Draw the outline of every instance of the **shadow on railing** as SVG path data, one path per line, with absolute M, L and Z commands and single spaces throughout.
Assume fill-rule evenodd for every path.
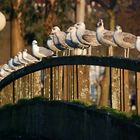
M 135 99 L 133 99 L 135 103 L 134 104 L 136 108 L 136 112 L 140 115 L 140 73 L 139 75 L 140 69 L 140 60 L 135 60 L 123 58 L 111 57 L 86 56 L 66 56 L 64 57 L 48 58 L 38 63 L 30 65 L 12 73 L 0 82 L 1 96 L 1 104 L 3 104 L 11 102 L 15 103 L 18 99 L 23 98 L 31 98 L 35 96 L 41 95 L 46 97 L 52 100 L 71 100 L 75 99 L 92 100 L 90 97 L 92 93 L 90 92 L 89 67 L 93 65 L 100 66 L 104 66 L 108 68 L 109 75 L 105 75 L 111 77 L 108 78 L 109 82 L 109 90 L 110 92 L 109 105 L 122 111 L 126 111 L 126 112 L 130 111 L 130 103 L 132 104 L 130 96 L 132 91 L 135 92 Z M 103 89 L 103 84 L 100 95 L 100 100 L 103 99 L 104 94 Z M 115 72 L 118 78 L 113 77 Z M 133 79 L 134 83 L 132 84 L 132 80 Z M 134 77 L 130 79 L 129 77 Z

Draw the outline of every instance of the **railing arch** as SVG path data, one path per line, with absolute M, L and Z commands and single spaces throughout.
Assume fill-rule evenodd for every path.
M 64 57 L 49 58 L 35 64 L 30 65 L 16 71 L 12 73 L 5 78 L 0 82 L 0 89 L 1 89 L 7 85 L 11 82 L 21 77 L 39 70 L 46 68 L 50 68 L 55 66 L 70 65 L 96 65 L 100 66 L 111 67 L 130 70 L 137 72 L 140 72 L 140 62 L 139 60 L 135 60 L 126 58 L 110 57 L 106 57 L 92 56 L 62 56 Z
M 112 95 L 114 94 L 110 93 L 113 91 L 112 82 L 112 69 L 116 68 L 123 71 L 123 73 L 120 77 L 122 78 L 122 82 L 120 79 L 120 102 L 119 100 L 120 108 L 119 110 L 128 112 L 129 108 L 129 103 L 127 100 L 129 97 L 129 92 L 127 89 L 128 83 L 124 83 L 129 81 L 128 77 L 126 77 L 126 82 L 125 79 L 124 73 L 128 71 L 134 71 L 135 73 L 135 79 L 136 83 L 135 87 L 136 93 L 136 110 L 139 115 L 140 113 L 140 73 L 139 75 L 140 69 L 140 62 L 139 60 L 124 58 L 102 56 L 64 56 L 60 57 L 54 57 L 45 59 L 38 63 L 27 66 L 12 73 L 5 78 L 1 81 L 0 82 L 0 90 L 3 91 L 8 85 L 12 84 L 12 98 L 12 102 L 15 103 L 15 93 L 16 95 L 15 88 L 15 81 L 27 75 L 28 76 L 30 77 L 30 74 L 34 73 L 41 70 L 49 69 L 49 87 L 49 96 L 50 100 L 55 99 L 54 97 L 56 93 L 55 92 L 54 84 L 55 80 L 54 77 L 53 68 L 63 66 L 63 71 L 67 71 L 67 73 L 62 76 L 63 80 L 61 80 L 61 88 L 60 93 L 62 91 L 63 96 L 62 100 L 79 99 L 79 94 L 78 79 L 77 75 L 74 75 L 74 70 L 73 73 L 73 83 L 72 81 L 73 86 L 72 89 L 68 90 L 66 88 L 67 84 L 69 84 L 68 81 L 71 77 L 69 77 L 69 73 L 66 69 L 68 69 L 64 66 L 73 66 L 86 65 L 91 66 L 91 65 L 108 67 L 110 70 L 110 85 L 109 89 L 110 95 L 110 104 L 112 107 Z M 65 81 L 66 82 L 68 83 L 64 85 Z M 42 93 L 46 90 L 42 89 L 45 90 L 40 92 Z M 34 93 L 34 90 L 30 91 Z M 75 84 L 74 79 L 77 83 Z M 73 90 L 71 95 L 71 90 Z M 68 77 L 66 80 L 65 77 Z M 77 68 L 75 72 L 77 72 Z M 70 88 L 72 87 L 67 87 Z M 57 91 L 58 93 L 58 88 Z

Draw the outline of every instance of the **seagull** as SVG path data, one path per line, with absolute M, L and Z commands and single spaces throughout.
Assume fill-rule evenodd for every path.
M 8 64 L 4 64 L 2 67 L 5 71 L 10 72 L 10 73 L 14 71 L 14 70 L 11 69 Z
M 88 47 L 84 47 L 86 46 L 82 44 L 78 39 L 76 35 L 76 27 L 72 26 L 68 28 L 67 31 L 68 32 L 70 33 L 71 42 L 72 42 L 74 46 L 77 46 L 77 49 L 74 50 L 78 51 L 78 55 L 79 53 L 80 52 L 81 55 L 81 52 L 80 51 L 82 51 L 83 54 L 83 50 Z
M 20 62 L 18 56 L 16 56 L 18 55 L 14 56 L 13 61 L 13 65 L 17 67 L 17 69 L 20 69 L 24 67 L 23 63 Z
M 66 33 L 60 30 L 61 29 L 57 26 L 54 26 L 52 29 L 51 34 L 53 34 L 57 37 L 60 44 L 66 49 L 71 49 L 71 47 L 67 45 L 65 41 L 66 37 Z
M 25 60 L 24 60 L 22 52 L 18 52 L 17 56 L 18 58 L 18 60 L 22 65 L 27 66 L 29 63 Z
M 72 48 L 80 48 L 78 46 L 78 42 L 74 41 L 73 43 L 72 35 L 71 37 L 72 32 L 76 32 L 76 28 L 71 26 L 71 27 L 68 28 L 66 32 L 66 41 L 65 39 L 66 45 L 67 43 L 69 47 L 70 46 Z M 77 39 L 77 38 L 76 37 L 76 39 Z
M 13 58 L 10 58 L 9 62 L 8 60 L 8 66 L 13 70 L 17 70 L 19 69 L 15 66 L 14 66 L 13 62 Z
M 140 36 L 137 36 L 136 42 L 135 46 L 138 51 L 140 52 Z
M 10 72 L 5 71 L 1 66 L 0 71 L 0 77 L 4 78 L 10 74 Z
M 113 36 L 114 32 L 109 30 L 107 30 L 104 28 L 104 24 L 102 19 L 101 18 L 97 24 L 96 35 L 97 39 L 101 45 L 109 46 L 109 55 L 112 56 L 113 54 L 113 49 L 112 51 L 113 48 L 111 47 L 116 47 L 117 46 L 114 41 L 113 38 Z
M 81 54 L 81 50 L 82 51 L 80 46 L 79 48 L 79 43 L 80 43 L 77 38 L 75 32 L 76 34 L 76 28 L 72 26 L 68 28 L 66 32 L 66 40 L 65 41 L 67 45 L 68 43 L 68 47 L 69 46 L 74 50 L 74 54 Z
M 18 56 L 14 56 L 13 60 L 13 64 L 16 66 L 22 65 L 21 64 L 19 61 Z
M 51 56 L 55 53 L 54 52 L 46 48 L 38 46 L 37 43 L 36 39 L 35 41 L 34 39 L 32 42 L 32 51 L 34 56 L 40 59 L 41 62 L 42 58 Z
M 46 47 L 54 52 L 55 52 L 55 53 L 57 56 L 59 51 L 63 51 L 64 49 L 58 41 L 57 37 L 55 35 L 51 34 L 50 34 L 48 39 L 46 43 Z
M 22 56 L 25 61 L 27 61 L 27 62 L 32 64 L 33 63 L 39 62 L 39 60 L 34 57 L 28 53 L 27 54 L 27 49 L 24 49 L 23 53 L 22 51 Z
M 71 38 L 73 43 L 75 43 L 78 47 L 79 48 L 83 49 L 88 47 L 87 46 L 81 43 L 78 39 L 76 34 L 76 30 L 77 30 L 75 26 L 70 26 L 72 27 L 69 27 L 67 31 L 70 32 Z
M 76 35 L 79 41 L 85 45 L 87 45 L 87 47 L 93 46 L 94 47 L 98 46 L 101 44 L 97 41 L 96 36 L 96 32 L 95 31 L 87 30 L 85 24 L 82 22 L 78 22 L 80 23 L 76 23 L 74 26 L 76 27 Z
M 125 49 L 124 54 L 125 57 L 129 57 L 129 49 L 131 49 L 135 48 L 136 40 L 136 36 L 130 33 L 122 32 L 122 28 L 120 26 L 116 26 L 116 27 L 113 37 L 116 44 L 120 47 L 124 48 Z

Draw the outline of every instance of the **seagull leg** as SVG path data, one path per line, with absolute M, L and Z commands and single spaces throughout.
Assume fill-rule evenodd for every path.
M 125 47 L 124 52 L 124 57 L 127 58 L 127 49 Z
M 109 53 L 108 51 L 109 55 L 109 56 L 113 56 L 113 46 L 110 46 L 109 49 Z
M 91 56 L 91 50 L 92 52 L 91 45 L 88 49 L 88 55 Z
M 129 48 L 127 48 L 127 52 L 126 57 L 129 58 Z

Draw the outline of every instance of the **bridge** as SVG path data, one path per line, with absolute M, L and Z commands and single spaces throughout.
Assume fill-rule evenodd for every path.
M 103 66 L 109 69 L 109 76 L 108 80 L 109 84 L 109 95 L 108 106 L 113 107 L 113 92 L 117 92 L 113 89 L 114 84 L 118 83 L 117 88 L 119 96 L 117 100 L 119 100 L 117 104 L 118 105 L 117 109 L 121 111 L 130 112 L 130 102 L 129 95 L 131 91 L 136 91 L 136 111 L 138 115 L 140 112 L 140 106 L 139 108 L 140 100 L 140 94 L 139 96 L 140 88 L 139 90 L 140 84 L 139 78 L 140 66 L 140 61 L 135 59 L 113 57 L 103 56 L 105 57 L 93 56 L 63 56 L 61 57 L 47 58 L 40 62 L 27 66 L 12 73 L 5 78 L 0 82 L 1 96 L 1 105 L 7 103 L 13 102 L 14 103 L 21 98 L 31 98 L 35 96 L 44 96 L 52 100 L 72 100 L 79 99 L 90 100 L 89 90 L 85 91 L 85 94 L 81 93 L 82 83 L 80 86 L 80 74 L 79 69 L 80 71 L 80 66 L 86 66 L 86 70 L 83 71 L 89 76 L 89 66 Z M 131 82 L 129 78 L 130 72 L 133 72 L 133 76 L 135 82 L 131 88 L 128 88 Z M 117 82 L 113 82 L 113 70 L 117 70 Z M 86 83 L 82 82 L 89 88 L 89 82 Z M 85 81 L 89 81 L 89 77 L 85 77 Z M 5 93 L 8 89 L 10 93 Z M 5 98 L 6 95 L 6 100 Z
M 128 134 L 127 139 L 131 139 L 128 133 L 132 132 L 132 136 L 138 138 L 139 125 L 131 124 L 133 129 L 127 129 L 130 123 L 126 123 L 122 120 L 117 120 L 111 115 L 107 113 L 102 113 L 93 108 L 86 108 L 74 106 L 69 104 L 60 102 L 59 100 L 63 101 L 82 100 L 87 102 L 89 101 L 95 104 L 100 106 L 105 105 L 123 112 L 131 112 L 130 95 L 131 91 L 135 91 L 135 109 L 134 113 L 138 115 L 140 114 L 140 63 L 139 59 L 130 59 L 121 57 L 95 56 L 61 56 L 57 57 L 47 58 L 38 63 L 27 66 L 12 73 L 5 78 L 0 82 L 0 100 L 1 105 L 18 102 L 19 99 L 28 98 L 32 98 L 37 96 L 41 96 L 45 97 L 49 100 L 55 102 L 49 103 L 39 103 L 28 104 L 27 107 L 16 107 L 9 112 L 14 117 L 10 117 L 10 115 L 4 113 L 5 111 L 1 114 L 0 121 L 5 127 L 0 127 L 0 133 L 2 133 L 1 137 L 7 132 L 13 131 L 13 133 L 19 132 L 18 135 L 23 134 L 32 136 L 33 135 L 37 135 L 37 137 L 43 136 L 51 139 L 55 139 L 59 138 L 64 139 L 68 139 L 67 135 L 71 139 L 89 139 L 94 137 L 95 140 L 101 139 L 100 135 L 102 134 L 107 139 L 112 139 L 116 133 L 118 133 L 116 138 L 124 137 Z M 100 100 L 106 100 L 105 104 L 98 102 L 94 102 L 90 97 L 89 86 L 90 88 L 89 75 L 89 70 L 90 66 L 101 66 L 106 67 L 105 77 L 108 79 L 101 83 L 101 90 L 99 90 L 101 93 Z M 81 114 L 79 117 L 77 126 L 83 135 L 80 135 L 76 130 L 73 124 L 71 118 L 77 118 L 79 113 Z M 122 125 L 126 128 L 123 137 L 120 131 L 118 131 L 118 127 L 112 122 L 116 121 L 119 126 L 120 130 L 123 131 L 120 126 Z M 109 83 L 109 90 L 108 97 L 106 94 L 106 83 Z M 59 132 L 60 128 L 66 130 L 64 135 Z M 29 111 L 28 106 L 32 106 L 36 111 Z M 70 125 L 74 131 L 70 131 L 70 129 L 67 129 L 67 125 Z M 12 123 L 15 118 L 21 121 L 14 121 L 18 123 Z M 71 133 L 77 133 L 77 136 L 75 138 Z M 49 121 L 44 122 L 43 118 L 47 118 Z M 133 78 L 134 84 L 129 77 Z M 31 124 L 33 118 L 35 123 Z M 28 129 L 28 134 L 24 131 Z M 93 123 L 96 127 L 92 126 L 91 123 Z M 49 112 L 51 114 L 49 118 L 48 116 Z M 57 113 L 58 117 L 53 115 Z M 24 120 L 28 121 L 23 124 Z M 102 127 L 98 127 L 100 123 Z M 109 136 L 108 132 L 112 132 Z M 28 114 L 21 114 L 25 112 Z M 25 126 L 22 128 L 18 126 Z M 50 126 L 48 122 L 51 122 Z M 91 131 L 87 131 L 88 128 Z M 66 119 L 65 116 L 69 117 Z M 70 116 L 70 111 L 72 113 Z M 36 115 L 39 113 L 41 115 Z M 66 120 L 71 120 L 70 122 Z M 41 130 L 37 128 L 42 128 Z M 48 109 L 45 111 L 44 109 Z M 40 122 L 39 120 L 43 120 Z M 80 120 L 85 119 L 82 121 Z

